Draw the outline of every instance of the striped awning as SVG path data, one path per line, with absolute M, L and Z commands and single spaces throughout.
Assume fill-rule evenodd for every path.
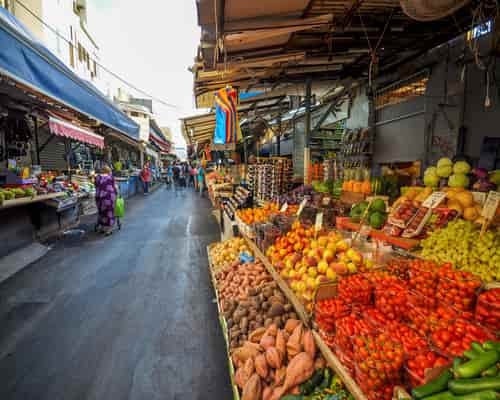
M 49 117 L 49 128 L 52 133 L 58 136 L 69 138 L 80 142 L 85 143 L 96 146 L 100 148 L 104 148 L 104 137 L 96 134 L 88 130 L 82 128 L 66 121 L 61 120 L 54 117 Z

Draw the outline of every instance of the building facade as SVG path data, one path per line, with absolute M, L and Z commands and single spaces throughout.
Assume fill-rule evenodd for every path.
M 99 68 L 99 47 L 89 31 L 87 21 L 89 17 L 89 8 L 86 0 L 0 0 L 0 5 L 6 8 L 30 30 L 33 35 L 81 78 L 92 83 L 104 93 L 107 91 L 101 79 Z

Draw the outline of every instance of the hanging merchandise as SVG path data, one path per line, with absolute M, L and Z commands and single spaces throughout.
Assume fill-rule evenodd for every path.
M 221 144 L 236 143 L 243 138 L 241 132 L 239 125 L 237 110 L 237 90 L 230 88 L 221 89 L 215 93 L 216 121 L 216 125 L 214 135 L 214 144 Z

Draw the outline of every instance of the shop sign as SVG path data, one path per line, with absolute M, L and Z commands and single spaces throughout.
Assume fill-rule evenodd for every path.
M 213 151 L 234 151 L 236 148 L 236 144 L 234 143 L 229 143 L 227 144 L 211 144 L 211 146 L 210 150 Z
M 483 206 L 485 202 L 487 197 L 487 193 L 483 192 L 472 192 L 473 198 L 475 203 L 477 203 Z

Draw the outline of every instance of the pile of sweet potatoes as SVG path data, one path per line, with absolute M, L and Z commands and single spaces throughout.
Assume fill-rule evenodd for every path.
M 235 383 L 242 391 L 242 400 L 277 400 L 287 394 L 293 393 L 298 394 L 299 390 L 298 386 L 310 378 L 316 369 L 324 367 L 325 361 L 317 351 L 316 345 L 311 331 L 304 328 L 301 322 L 295 319 L 288 319 L 284 325 L 284 329 L 279 329 L 277 325 L 273 323 L 266 328 L 262 327 L 252 332 L 242 346 L 235 349 L 230 353 L 236 369 Z
M 267 282 L 258 287 L 249 289 L 246 297 L 242 299 L 225 299 L 221 305 L 226 320 L 229 331 L 230 348 L 234 348 L 238 346 L 242 346 L 249 337 L 249 334 L 259 328 L 264 329 L 274 323 L 278 328 L 282 328 L 288 320 L 298 318 L 292 306 L 280 290 L 275 282 Z

